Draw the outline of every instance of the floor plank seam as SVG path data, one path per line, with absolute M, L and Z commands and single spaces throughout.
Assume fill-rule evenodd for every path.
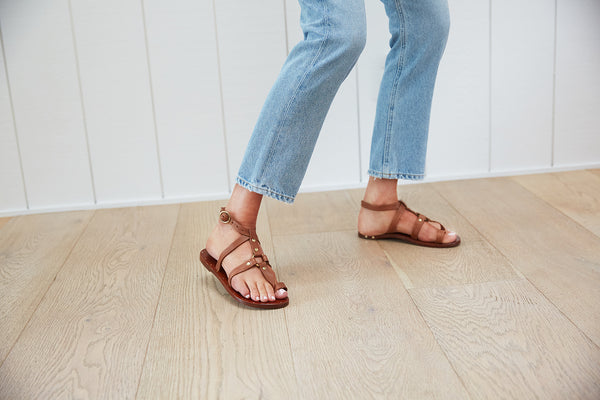
M 0 363 L 0 369 L 20 339 L 23 333 L 27 328 L 40 305 L 46 297 L 47 293 L 53 285 L 55 281 L 57 276 L 59 275 L 80 239 L 88 228 L 91 222 L 96 215 L 96 211 L 94 209 L 92 216 L 89 218 L 85 228 L 82 229 L 79 235 L 76 240 L 74 240 L 73 244 L 64 259 L 53 278 L 51 282 L 46 289 L 40 299 L 38 303 L 30 314 L 28 319 L 19 333 L 19 334 L 11 346 L 4 359 Z
M 503 252 L 487 237 L 474 226 L 468 217 L 459 212 L 443 194 L 436 187 L 435 189 L 447 202 L 455 210 L 477 231 L 479 235 L 495 249 L 499 252 L 519 277 L 525 280 L 557 310 L 559 314 L 566 318 L 578 331 L 596 347 L 600 349 L 600 345 L 593 340 L 559 307 L 522 272 L 510 260 L 507 255 Z M 523 188 L 540 200 L 551 207 L 558 212 L 577 224 L 578 226 L 583 228 L 591 234 L 598 237 L 593 233 L 573 219 L 554 207 L 546 201 L 529 190 L 517 181 L 514 177 L 509 177 L 510 180 L 518 184 Z
M 422 320 L 432 336 L 440 351 L 448 362 L 454 373 L 461 384 L 465 392 L 469 396 L 470 400 L 474 398 L 468 389 L 462 377 L 458 372 L 443 347 L 439 342 L 431 326 L 427 321 L 421 310 L 418 306 L 413 297 L 410 290 L 406 290 L 411 302 L 418 312 Z
M 588 232 L 590 235 L 600 239 L 600 236 L 590 230 L 579 222 L 568 215 L 560 209 L 556 207 L 552 204 L 531 190 L 526 186 L 513 177 L 509 177 L 511 181 L 517 183 L 521 187 L 534 196 L 539 200 L 545 204 L 577 225 L 581 228 Z
M 511 262 L 507 255 L 496 246 L 493 241 L 482 232 L 479 229 L 475 224 L 473 224 L 469 217 L 460 212 L 450 201 L 438 188 L 434 186 L 434 188 L 439 195 L 445 200 L 450 207 L 468 223 L 479 236 L 481 238 L 489 245 L 500 254 L 515 274 L 523 279 L 526 279 L 525 275 Z
M 164 283 L 167 270 L 169 266 L 169 262 L 174 241 L 179 223 L 179 216 L 181 209 L 181 203 L 180 203 L 177 210 L 175 227 L 174 227 L 170 245 L 169 252 L 165 261 L 165 267 L 162 275 L 160 288 L 158 297 L 153 315 L 152 322 L 149 333 L 143 360 L 142 362 L 135 393 L 133 398 L 137 399 L 143 373 L 145 368 L 146 362 L 149 346 L 152 340 L 156 319 L 157 313 L 163 294 Z

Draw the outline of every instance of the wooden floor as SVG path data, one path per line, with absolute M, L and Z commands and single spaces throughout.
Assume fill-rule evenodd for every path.
M 283 310 L 263 311 L 244 308 L 233 302 L 199 263 L 198 255 L 216 218 L 219 202 L 210 202 L 31 215 L 0 219 L 0 399 L 149 399 L 363 399 L 374 398 L 397 399 L 600 399 L 600 170 L 400 186 L 400 197 L 415 209 L 459 231 L 464 243 L 456 249 L 426 249 L 399 243 L 367 241 L 357 238 L 355 227 L 362 191 L 341 191 L 300 195 L 293 207 L 266 199 L 258 232 L 278 274 L 290 289 L 291 306 Z

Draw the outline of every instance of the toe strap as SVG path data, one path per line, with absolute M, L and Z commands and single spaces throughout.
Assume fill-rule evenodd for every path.
M 440 223 L 436 221 L 431 220 L 425 216 L 421 214 L 417 214 L 417 220 L 414 225 L 411 235 L 411 239 L 418 240 L 418 236 L 422 228 L 425 223 L 430 223 L 439 224 L 440 228 L 438 230 L 436 237 L 436 243 L 443 243 L 443 240 L 446 233 L 445 227 Z
M 261 258 L 262 257 L 254 257 L 243 263 L 238 266 L 239 267 L 234 268 L 228 276 L 228 282 L 230 286 L 232 281 L 233 277 L 248 270 L 252 268 L 258 268 L 261 273 L 274 289 L 274 291 L 281 289 L 288 290 L 284 283 L 277 281 L 275 273 L 267 260 Z

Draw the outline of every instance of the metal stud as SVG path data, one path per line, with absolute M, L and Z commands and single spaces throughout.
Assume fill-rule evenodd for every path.
M 247 266 L 251 265 L 251 262 L 250 261 L 246 263 Z
M 371 236 L 371 239 L 375 239 L 375 236 Z

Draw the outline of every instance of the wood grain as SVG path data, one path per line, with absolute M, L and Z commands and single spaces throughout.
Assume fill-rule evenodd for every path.
M 437 183 L 446 199 L 479 230 L 483 236 L 510 260 L 514 268 L 518 270 L 555 305 L 596 343 L 600 345 L 600 251 L 600 239 L 578 224 L 509 178 Z
M 533 398 L 554 399 L 598 399 L 600 395 L 600 349 L 527 281 L 508 281 L 444 288 L 426 288 L 409 290 L 411 295 L 473 399 L 496 399 L 500 398 L 523 399 Z
M 2 217 L 4 218 L 0 218 L 0 229 L 5 225 L 11 220 L 11 217 Z
M 377 241 L 397 269 L 404 282 L 406 288 L 443 286 L 511 279 L 518 279 L 519 275 L 512 267 L 509 261 L 491 244 L 435 190 L 435 184 L 416 184 L 399 186 L 399 197 L 412 209 L 434 220 L 438 220 L 446 227 L 457 232 L 461 238 L 461 245 L 455 248 L 445 249 L 440 249 L 421 247 L 394 241 Z M 351 195 L 357 200 L 362 195 L 362 191 L 351 191 Z
M 75 211 L 73 212 L 40 214 L 1 219 L 0 225 L 10 220 L 12 221 L 0 230 L 0 366 L 9 352 L 63 265 L 73 246 L 85 228 L 94 212 L 90 211 Z
M 287 334 L 285 313 L 280 310 L 266 311 L 252 309 L 237 305 L 221 287 L 217 280 L 198 261 L 198 254 L 217 220 L 218 202 L 182 204 L 167 268 L 161 297 L 138 391 L 137 398 L 178 399 L 246 398 L 297 398 L 296 386 L 291 352 Z M 263 212 L 258 227 L 259 235 L 268 255 L 271 248 L 267 219 Z
M 279 263 L 289 271 L 287 284 L 291 289 L 293 303 L 286 311 L 291 348 L 294 355 L 294 366 L 301 398 L 315 399 L 320 398 L 338 399 L 355 398 L 468 398 L 462 385 L 444 356 L 391 266 L 376 243 L 360 240 L 353 231 L 328 233 L 278 236 L 274 238 Z
M 545 201 L 585 227 L 598 236 L 600 236 L 600 177 L 585 170 L 565 172 L 550 174 L 542 174 L 513 177 L 514 180 Z
M 589 169 L 591 170 L 586 170 L 589 172 L 595 175 L 600 177 L 600 169 Z
M 358 209 L 346 191 L 329 191 L 331 192 L 303 193 L 298 195 L 293 205 L 287 204 L 270 199 L 265 199 L 269 215 L 269 219 L 273 235 L 298 234 L 350 230 L 356 230 L 357 223 Z
M 139 378 L 160 290 L 179 206 L 178 205 L 101 210 L 97 211 L 24 331 L 0 369 L 0 398 L 133 398 Z

